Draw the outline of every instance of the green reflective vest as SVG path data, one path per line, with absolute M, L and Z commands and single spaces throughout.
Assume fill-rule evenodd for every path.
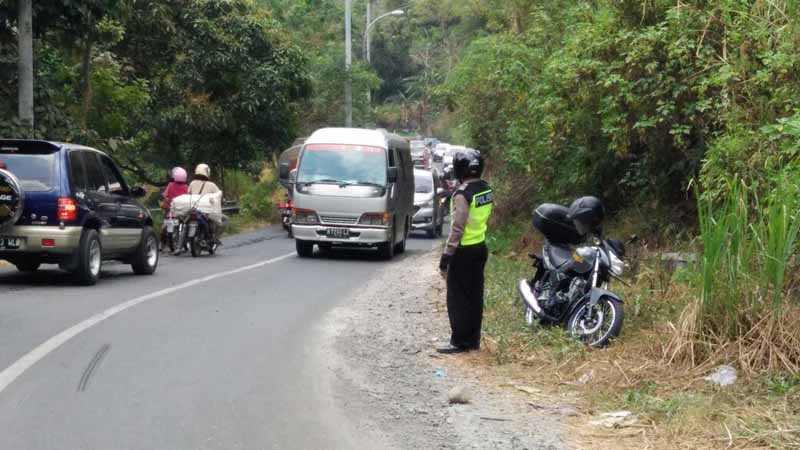
M 460 246 L 467 246 L 479 244 L 485 241 L 488 224 L 493 208 L 493 192 L 490 186 L 484 180 L 470 183 L 462 190 L 457 191 L 454 195 L 464 195 L 469 205 L 469 214 L 464 233 L 460 242 Z M 451 210 L 453 207 L 454 202 L 451 202 Z

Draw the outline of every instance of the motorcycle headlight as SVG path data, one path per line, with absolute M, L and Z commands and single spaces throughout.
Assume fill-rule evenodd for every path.
M 617 276 L 621 276 L 624 270 L 624 263 L 613 251 L 609 251 L 610 263 L 610 269 L 611 273 Z

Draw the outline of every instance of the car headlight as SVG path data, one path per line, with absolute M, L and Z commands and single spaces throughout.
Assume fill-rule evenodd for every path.
M 434 207 L 434 203 L 433 200 L 430 200 L 421 205 L 422 208 L 432 208 Z
M 617 276 L 621 276 L 624 270 L 624 263 L 613 251 L 609 251 L 610 263 L 610 269 L 611 273 Z

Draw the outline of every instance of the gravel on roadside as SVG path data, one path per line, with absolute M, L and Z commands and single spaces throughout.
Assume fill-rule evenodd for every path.
M 326 339 L 320 349 L 330 369 L 328 382 L 343 413 L 356 429 L 376 438 L 374 448 L 407 449 L 502 449 L 559 450 L 564 447 L 561 441 L 563 418 L 546 414 L 535 407 L 513 387 L 502 387 L 502 381 L 478 370 L 470 370 L 469 359 L 480 357 L 474 353 L 443 356 L 435 352 L 435 347 L 446 343 L 449 337 L 449 327 L 444 299 L 444 282 L 437 270 L 439 251 L 409 254 L 387 265 L 379 276 L 361 286 L 352 301 L 337 308 L 328 316 L 325 326 Z

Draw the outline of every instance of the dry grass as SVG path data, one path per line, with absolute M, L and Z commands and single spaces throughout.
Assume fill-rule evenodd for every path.
M 679 318 L 671 339 L 664 352 L 664 359 L 667 363 L 678 362 L 687 362 L 694 366 L 700 365 L 699 361 L 734 361 L 749 377 L 763 372 L 774 373 L 787 372 L 793 375 L 800 375 L 800 329 L 797 325 L 800 321 L 800 308 L 794 305 L 789 305 L 780 310 L 759 313 L 751 311 L 742 312 L 741 327 L 745 330 L 738 339 L 732 342 L 710 336 L 703 336 L 696 330 L 698 305 L 698 301 L 691 301 L 684 309 Z
M 569 419 L 568 445 L 577 449 L 800 449 L 800 377 L 769 369 L 780 367 L 788 360 L 796 361 L 800 312 L 796 308 L 779 315 L 763 315 L 739 341 L 725 345 L 697 339 L 695 292 L 688 287 L 681 272 L 674 273 L 661 265 L 658 252 L 648 251 L 638 256 L 638 267 L 630 288 L 619 288 L 626 301 L 626 321 L 622 337 L 606 350 L 590 350 L 571 342 L 559 330 L 524 327 L 520 306 L 515 303 L 514 280 L 529 273 L 525 259 L 506 257 L 517 254 L 519 247 L 511 244 L 502 258 L 495 254 L 487 273 L 487 308 L 485 318 L 485 357 L 477 360 L 487 371 L 520 384 L 538 387 L 553 401 L 575 405 L 581 415 Z M 591 418 L 601 413 L 616 410 L 630 410 L 638 416 L 637 424 L 614 429 L 586 425 Z M 731 388 L 719 388 L 702 379 L 722 363 L 736 365 L 741 379 Z M 585 384 L 577 382 L 590 374 L 591 379 Z

